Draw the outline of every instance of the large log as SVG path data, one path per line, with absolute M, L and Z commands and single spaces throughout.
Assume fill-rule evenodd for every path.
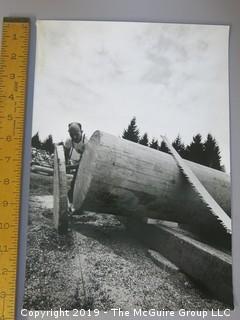
M 80 163 L 74 188 L 73 205 L 77 209 L 128 216 L 146 217 L 179 222 L 180 223 L 194 225 L 198 227 L 211 230 L 218 229 L 223 229 L 216 217 L 211 214 L 209 210 L 181 173 L 175 161 L 171 155 L 101 132 L 96 130 L 87 145 Z M 230 177 L 225 173 L 185 160 L 200 181 L 225 212 L 230 216 Z

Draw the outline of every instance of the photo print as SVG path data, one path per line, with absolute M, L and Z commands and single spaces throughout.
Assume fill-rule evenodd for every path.
M 32 153 L 28 221 L 26 274 L 24 308 L 30 310 L 75 310 L 75 312 L 108 311 L 113 309 L 128 310 L 139 316 L 143 310 L 223 310 L 233 307 L 232 287 L 229 112 L 228 56 L 229 26 L 215 25 L 128 22 L 76 21 L 42 21 L 37 21 L 37 40 L 32 133 Z

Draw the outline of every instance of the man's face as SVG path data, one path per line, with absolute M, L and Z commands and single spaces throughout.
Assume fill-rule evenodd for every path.
M 71 138 L 73 142 L 80 142 L 82 137 L 82 133 L 80 127 L 77 125 L 73 124 L 69 129 L 69 133 Z
M 81 132 L 77 132 L 79 133 L 73 133 L 71 134 L 70 132 L 70 135 L 73 141 L 75 142 L 79 142 L 81 139 Z

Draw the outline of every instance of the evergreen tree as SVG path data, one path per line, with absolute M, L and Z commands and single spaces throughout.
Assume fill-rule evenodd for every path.
M 153 138 L 149 146 L 149 147 L 154 149 L 159 150 L 159 147 L 158 140 L 156 140 Z
M 220 150 L 218 145 L 215 139 L 211 134 L 208 134 L 207 137 L 206 141 L 204 143 L 204 163 L 205 165 L 215 169 L 224 171 L 224 166 L 221 165 L 221 159 Z
M 196 162 L 202 164 L 204 164 L 204 146 L 202 142 L 202 136 L 199 134 L 198 134 L 193 137 L 193 140 L 189 146 L 187 146 L 185 154 L 185 158 L 191 161 Z
M 50 153 L 51 155 L 54 151 L 54 147 L 52 135 L 49 135 L 45 141 L 44 141 L 42 145 L 42 149 L 43 149 Z
M 38 132 L 32 137 L 31 142 L 32 147 L 37 149 L 41 149 L 41 146 L 42 144 L 39 137 L 39 133 Z
M 144 133 L 144 134 L 139 141 L 139 144 L 141 144 L 145 146 L 148 146 L 149 144 L 148 134 L 146 133 Z
M 179 134 L 173 142 L 172 145 L 182 158 L 183 157 L 185 156 L 185 147 L 181 140 L 181 138 Z
M 226 170 L 224 165 L 221 165 L 220 171 L 226 172 Z
M 124 130 L 122 137 L 123 138 L 134 142 L 138 142 L 139 140 L 139 129 L 137 128 L 136 121 L 136 117 L 133 117 L 133 118 L 128 126 L 128 128 Z
M 166 153 L 169 153 L 169 149 L 168 149 L 166 144 L 163 140 L 160 145 L 159 150 Z

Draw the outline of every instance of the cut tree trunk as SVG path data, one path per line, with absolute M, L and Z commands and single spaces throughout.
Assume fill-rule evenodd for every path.
M 76 209 L 127 216 L 133 216 L 141 218 L 146 217 L 193 225 L 206 230 L 223 229 L 217 218 L 213 215 L 181 173 L 175 161 L 171 155 L 96 130 L 92 136 L 85 150 L 78 169 L 74 190 L 73 203 Z M 184 160 L 207 190 L 226 213 L 230 216 L 230 177 L 225 173 L 188 161 Z

